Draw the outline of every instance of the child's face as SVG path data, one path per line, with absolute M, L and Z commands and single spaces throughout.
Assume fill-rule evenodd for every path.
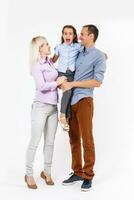
M 48 55 L 51 53 L 50 50 L 51 49 L 48 43 L 49 42 L 46 42 L 41 45 L 39 50 L 41 54 Z
M 72 43 L 75 36 L 73 30 L 74 29 L 69 28 L 65 28 L 63 32 L 63 36 L 62 34 L 64 42 L 67 44 L 71 44 Z

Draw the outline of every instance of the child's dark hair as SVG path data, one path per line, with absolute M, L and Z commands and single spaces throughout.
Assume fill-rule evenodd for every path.
M 66 28 L 72 29 L 75 37 L 74 36 L 73 43 L 78 43 L 78 38 L 76 29 L 71 25 L 65 25 L 62 30 L 62 32 L 61 43 L 64 43 L 63 35 L 65 27 Z

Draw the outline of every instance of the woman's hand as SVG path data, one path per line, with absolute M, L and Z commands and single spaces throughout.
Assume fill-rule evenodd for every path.
M 67 77 L 63 76 L 57 78 L 57 83 L 59 87 L 64 81 L 67 81 Z
M 73 87 L 73 82 L 67 82 L 67 81 L 63 83 L 60 88 L 64 91 L 62 92 L 68 91 L 66 90 L 71 90 Z

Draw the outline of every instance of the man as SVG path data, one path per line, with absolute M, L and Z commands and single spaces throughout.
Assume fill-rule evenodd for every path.
M 81 51 L 76 61 L 76 70 L 74 78 L 74 81 L 70 82 L 64 82 L 62 86 L 62 90 L 66 91 L 73 88 L 73 94 L 71 102 L 71 116 L 69 120 L 69 128 L 70 126 L 69 135 L 71 148 L 72 158 L 72 167 L 73 173 L 68 180 L 63 181 L 63 185 L 67 185 L 72 184 L 78 181 L 83 181 L 81 188 L 82 191 L 86 191 L 90 189 L 92 184 L 92 180 L 94 176 L 94 172 L 93 169 L 95 161 L 95 150 L 93 137 L 92 130 L 93 106 L 93 91 L 95 87 L 99 87 L 102 83 L 104 77 L 104 73 L 106 68 L 105 57 L 104 53 L 99 50 L 95 48 L 95 43 L 98 37 L 99 32 L 96 26 L 92 25 L 85 25 L 82 29 L 80 37 L 81 42 L 84 47 L 82 53 Z M 83 152 L 83 159 L 82 154 L 81 142 L 82 140 Z M 84 166 L 82 166 L 82 158 L 84 161 Z

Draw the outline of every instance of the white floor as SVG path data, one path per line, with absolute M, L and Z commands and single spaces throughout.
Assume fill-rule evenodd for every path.
M 85 200 L 89 199 L 96 200 L 106 200 L 119 199 L 123 200 L 127 199 L 129 200 L 134 199 L 133 188 L 131 179 L 132 175 L 129 171 L 127 176 L 124 176 L 123 173 L 112 177 L 107 177 L 107 179 L 103 179 L 103 176 L 100 180 L 99 178 L 94 179 L 94 181 L 91 190 L 87 192 L 81 192 L 80 189 L 81 184 L 80 182 L 75 184 L 75 185 L 66 186 L 62 186 L 61 183 L 63 177 L 60 176 L 59 178 L 54 177 L 55 181 L 55 186 L 46 186 L 46 184 L 39 177 L 35 177 L 38 185 L 38 189 L 36 190 L 31 190 L 26 187 L 26 185 L 23 180 L 23 174 L 16 172 L 18 173 L 10 173 L 6 179 L 5 181 L 0 184 L 0 197 L 2 194 L 2 200 L 9 200 L 7 199 L 14 200 L 19 199 L 19 200 L 23 199 L 27 200 L 28 199 L 36 200 L 37 199 L 45 199 L 49 198 L 49 200 L 58 199 L 65 199 L 63 200 L 70 199 L 80 199 Z
M 9 146 L 4 157 L 1 150 L 1 155 L 2 161 L 0 165 L 0 199 L 5 200 L 25 200 L 32 199 L 30 200 L 45 199 L 53 200 L 55 199 L 74 200 L 74 199 L 81 200 L 117 200 L 115 199 L 124 200 L 129 200 L 134 199 L 133 186 L 134 174 L 133 167 L 130 163 L 132 158 L 132 151 L 128 160 L 125 158 L 124 166 L 120 164 L 120 159 L 118 163 L 117 157 L 109 159 L 108 158 L 104 151 L 100 153 L 96 145 L 96 156 L 97 154 L 95 169 L 95 175 L 92 186 L 91 190 L 87 192 L 81 192 L 80 188 L 81 186 L 81 182 L 68 186 L 64 186 L 60 183 L 67 177 L 70 172 L 70 165 L 71 161 L 70 156 L 70 148 L 68 140 L 68 135 L 61 131 L 60 127 L 58 127 L 58 131 L 55 143 L 55 149 L 53 161 L 53 166 L 52 171 L 53 177 L 55 184 L 54 186 L 47 186 L 44 182 L 39 176 L 40 172 L 42 169 L 42 147 L 43 139 L 41 142 L 37 151 L 35 162 L 35 179 L 38 186 L 38 190 L 32 190 L 28 189 L 24 181 L 25 165 L 25 151 L 27 144 L 26 139 L 24 136 L 20 143 L 12 145 L 10 145 L 10 141 L 6 142 Z M 103 159 L 101 160 L 100 158 L 103 153 Z M 115 157 L 117 154 L 115 151 L 114 153 Z M 112 155 L 109 150 L 108 154 Z M 12 148 L 11 152 L 8 150 Z M 4 153 L 4 146 L 3 151 Z M 18 151 L 15 150 L 18 149 Z

